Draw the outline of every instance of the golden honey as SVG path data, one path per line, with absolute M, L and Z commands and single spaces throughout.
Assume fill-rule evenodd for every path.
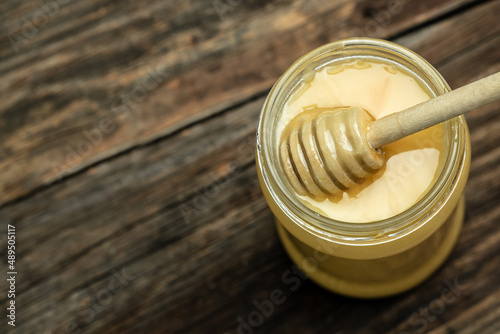
M 399 111 L 449 91 L 449 87 L 437 71 L 423 59 L 408 49 L 387 41 L 365 38 L 357 38 L 340 41 L 323 46 L 304 56 L 291 66 L 273 87 L 263 108 L 259 124 L 257 150 L 257 167 L 263 193 L 275 216 L 278 232 L 285 248 L 292 259 L 311 279 L 329 290 L 346 295 L 364 298 L 382 297 L 402 292 L 421 282 L 440 266 L 450 253 L 457 239 L 463 219 L 464 206 L 462 196 L 470 166 L 470 140 L 464 117 L 458 117 L 383 147 L 386 160 L 384 167 L 354 188 L 344 192 L 340 198 L 315 198 L 295 192 L 284 175 L 279 159 L 279 143 L 285 128 L 297 115 L 312 108 L 332 108 L 342 106 L 355 106 L 366 109 L 375 119 Z

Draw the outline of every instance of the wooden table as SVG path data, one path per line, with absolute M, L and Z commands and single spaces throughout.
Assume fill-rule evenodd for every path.
M 281 276 L 293 266 L 278 240 L 272 217 L 259 188 L 254 161 L 255 130 L 260 110 L 271 85 L 297 58 L 324 43 L 356 35 L 390 39 L 418 52 L 437 68 L 454 88 L 500 70 L 500 1 L 441 0 L 305 1 L 212 0 L 208 1 L 126 1 L 10 0 L 0 3 L 0 93 L 0 232 L 2 333 L 238 333 L 279 333 L 475 333 L 487 334 L 500 333 L 500 102 L 468 113 L 473 152 L 464 229 L 450 259 L 432 277 L 413 290 L 395 297 L 369 301 L 349 299 L 325 291 L 306 279 L 302 279 L 294 292 Z M 15 299 L 8 297 L 7 225 L 15 226 Z M 258 320 L 258 305 L 278 289 L 286 299 Z M 7 324 L 6 308 L 15 300 L 15 328 Z M 441 296 L 449 284 L 456 285 L 454 298 Z M 253 326 L 240 325 L 251 317 Z

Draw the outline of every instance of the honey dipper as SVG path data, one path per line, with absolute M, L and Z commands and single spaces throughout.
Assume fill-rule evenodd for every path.
M 293 189 L 300 195 L 321 198 L 338 196 L 384 166 L 385 158 L 379 148 L 405 137 L 494 101 L 500 99 L 500 72 L 494 74 L 404 110 L 373 121 L 366 111 L 358 107 L 318 108 L 304 111 L 291 120 L 285 128 L 281 137 L 279 149 L 280 161 L 286 176 Z

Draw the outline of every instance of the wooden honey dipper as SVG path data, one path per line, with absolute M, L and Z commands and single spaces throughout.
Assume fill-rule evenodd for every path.
M 373 121 L 370 115 L 362 109 L 357 107 L 319 108 L 303 111 L 287 124 L 281 137 L 279 151 L 281 165 L 290 184 L 299 195 L 322 198 L 339 196 L 344 191 L 359 183 L 368 176 L 385 165 L 385 157 L 379 149 L 385 145 L 472 110 L 500 99 L 500 72 L 494 74 L 412 107 Z

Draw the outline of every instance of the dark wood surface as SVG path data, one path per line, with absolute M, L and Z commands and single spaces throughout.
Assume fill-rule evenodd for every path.
M 276 289 L 282 291 L 285 299 L 258 325 L 241 333 L 431 333 L 492 334 L 500 332 L 500 102 L 468 113 L 473 152 L 464 228 L 452 256 L 430 279 L 411 291 L 395 297 L 370 301 L 348 299 L 327 292 L 306 279 L 297 279 L 299 288 L 281 278 L 293 265 L 279 243 L 270 212 L 259 189 L 254 160 L 255 131 L 260 109 L 272 84 L 298 57 L 327 42 L 358 35 L 389 39 L 415 50 L 433 64 L 454 88 L 500 70 L 500 1 L 457 0 L 293 1 L 222 0 L 194 1 L 27 1 L 8 0 L 0 3 L 0 230 L 0 269 L 1 333 L 237 333 L 239 317 L 247 322 Z M 16 327 L 7 325 L 7 223 L 16 227 Z M 442 292 L 450 284 L 457 284 L 454 298 L 443 300 Z

